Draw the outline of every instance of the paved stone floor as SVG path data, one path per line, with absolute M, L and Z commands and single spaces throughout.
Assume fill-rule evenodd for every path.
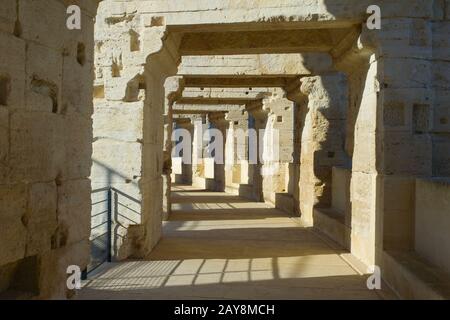
M 78 295 L 78 299 L 378 299 L 388 296 L 386 292 L 369 291 L 366 286 L 367 276 L 360 275 L 344 258 L 345 252 L 338 249 L 311 229 L 300 226 L 296 219 L 263 203 L 250 202 L 233 195 L 195 190 L 191 187 L 175 186 L 173 194 L 173 212 L 169 221 L 164 224 L 162 240 L 145 261 L 129 261 L 107 265 L 100 274 L 88 281 Z

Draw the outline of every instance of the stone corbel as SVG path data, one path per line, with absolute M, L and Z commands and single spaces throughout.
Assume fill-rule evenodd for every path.
M 225 128 L 227 127 L 229 123 L 227 119 L 226 118 L 226 112 L 215 112 L 211 113 L 208 113 L 208 118 L 210 122 L 214 124 L 217 128 Z
M 267 120 L 268 115 L 270 112 L 270 108 L 264 107 L 264 99 L 266 99 L 270 96 L 268 94 L 264 94 L 260 99 L 250 103 L 247 103 L 245 107 L 246 111 L 251 115 L 257 120 L 259 121 L 263 121 Z
M 166 115 L 170 113 L 174 103 L 180 98 L 182 97 L 182 93 L 184 89 L 185 82 L 184 81 L 184 77 L 180 76 L 174 76 L 166 79 L 165 86 L 164 84 L 166 96 L 164 97 L 166 98 L 165 105 L 165 113 Z

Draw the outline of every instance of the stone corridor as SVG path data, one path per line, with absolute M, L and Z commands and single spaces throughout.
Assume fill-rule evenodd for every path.
M 450 23 L 450 0 L 1 0 L 0 11 L 0 299 L 176 298 L 393 298 L 389 293 L 368 291 L 365 282 L 373 271 L 401 299 L 450 299 Z M 79 296 L 74 283 L 87 276 L 89 281 Z M 78 20 L 80 27 L 70 26 L 70 20 Z
M 379 299 L 388 295 L 386 291 L 369 291 L 366 286 L 367 276 L 360 275 L 357 268 L 348 261 L 345 252 L 310 228 L 302 227 L 296 219 L 264 203 L 250 202 L 240 197 L 222 192 L 208 192 L 189 186 L 175 185 L 173 189 L 171 218 L 163 225 L 163 237 L 150 255 L 143 260 L 112 263 L 104 267 L 99 274 L 86 282 L 77 298 L 82 299 Z

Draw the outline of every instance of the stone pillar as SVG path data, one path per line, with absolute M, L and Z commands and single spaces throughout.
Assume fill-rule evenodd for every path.
M 305 119 L 308 112 L 308 97 L 300 91 L 301 83 L 298 78 L 289 84 L 285 89 L 287 98 L 294 103 L 294 109 L 293 116 L 294 120 L 293 133 L 293 162 L 290 166 L 289 171 L 290 178 L 288 187 L 293 199 L 293 210 L 295 215 L 298 216 L 301 214 L 299 201 L 300 195 L 300 187 L 299 183 L 300 179 L 300 166 L 302 143 L 302 137 L 305 124 Z
M 237 194 L 243 193 L 245 197 L 245 185 L 249 184 L 248 167 L 248 140 L 245 136 L 247 132 L 249 123 L 248 114 L 243 105 L 239 110 L 232 110 L 227 113 L 225 118 L 228 122 L 228 129 L 225 147 L 225 183 L 226 191 L 230 193 Z M 240 131 L 244 134 L 244 140 L 236 134 Z
M 257 163 L 249 164 L 249 179 L 251 182 L 253 199 L 257 201 L 264 201 L 263 186 L 263 180 L 262 171 L 263 165 L 261 161 L 261 157 L 264 152 L 264 137 L 261 130 L 265 130 L 267 125 L 268 117 L 269 110 L 263 107 L 263 99 L 262 99 L 246 106 L 247 112 L 253 117 L 254 121 L 254 129 L 256 130 L 257 150 Z M 253 148 L 250 145 L 249 148 Z
M 183 78 L 179 76 L 167 78 L 165 85 L 166 99 L 165 104 L 164 127 L 164 145 L 163 150 L 164 154 L 163 173 L 163 219 L 166 220 L 171 212 L 171 198 L 170 194 L 171 186 L 171 169 L 172 165 L 171 161 L 172 143 L 173 112 L 173 105 L 178 98 L 181 97 L 184 87 Z
M 152 20 L 135 12 L 131 13 L 128 6 L 113 2 L 101 2 L 96 22 L 95 65 L 96 77 L 94 91 L 95 102 L 94 123 L 93 165 L 91 176 L 93 188 L 109 186 L 115 187 L 137 201 L 140 207 L 132 210 L 140 213 L 135 223 L 130 223 L 129 219 L 119 217 L 116 221 L 119 227 L 114 230 L 121 230 L 115 243 L 118 257 L 123 258 L 130 256 L 145 256 L 160 239 L 163 211 L 164 121 L 165 101 L 164 84 L 166 78 L 176 74 L 179 61 L 177 54 L 178 41 L 166 35 L 166 25 L 154 25 Z M 117 15 L 123 17 L 119 24 L 116 19 Z
M 347 97 L 347 85 L 345 75 L 338 73 L 332 73 L 320 76 L 301 78 L 301 92 L 308 97 L 307 113 L 305 119 L 301 140 L 301 157 L 299 186 L 300 190 L 299 200 L 301 216 L 304 223 L 308 225 L 313 225 L 313 207 L 329 207 L 331 203 L 331 186 L 332 166 L 344 166 L 350 161 L 344 150 L 345 140 L 345 115 L 348 102 Z
M 219 130 L 223 139 L 222 144 L 223 142 L 221 153 L 222 151 L 222 157 L 218 159 L 217 152 L 218 152 L 216 149 L 216 157 L 215 155 L 214 169 L 215 191 L 225 191 L 225 149 L 227 134 L 229 123 L 225 118 L 225 112 L 212 113 L 208 114 L 209 121 L 213 124 L 215 129 Z
M 206 128 L 206 115 L 191 115 L 191 121 L 193 124 L 193 137 L 192 141 L 193 145 L 192 152 L 192 185 L 201 189 L 205 189 L 206 187 L 204 175 L 204 168 L 203 153 L 205 145 L 203 139 L 203 135 Z
M 292 181 L 293 177 L 290 176 L 290 166 L 293 162 L 294 144 L 294 106 L 293 102 L 284 97 L 284 92 L 278 92 L 273 96 L 263 100 L 263 108 L 268 111 L 265 139 L 267 139 L 265 144 L 267 148 L 272 148 L 272 152 L 277 153 L 270 156 L 274 159 L 269 159 L 263 163 L 263 190 L 264 200 L 276 205 L 293 214 L 294 208 L 292 194 L 293 194 Z
M 181 174 L 172 174 L 172 182 L 179 184 L 192 185 L 192 139 L 194 132 L 194 127 L 192 123 L 190 118 L 176 118 L 175 121 L 177 129 L 186 129 L 189 134 L 190 139 L 191 143 L 191 147 L 190 154 L 185 154 L 189 150 L 183 150 L 183 156 L 189 159 L 188 163 L 181 161 Z M 180 155 L 176 155 L 177 157 Z

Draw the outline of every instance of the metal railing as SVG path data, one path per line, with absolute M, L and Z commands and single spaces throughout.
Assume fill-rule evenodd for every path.
M 91 191 L 92 199 L 91 222 L 90 245 L 90 261 L 86 269 L 83 271 L 82 278 L 87 279 L 88 274 L 96 269 L 106 262 L 111 262 L 113 258 L 113 251 L 117 245 L 117 238 L 123 237 L 118 230 L 120 228 L 128 228 L 123 225 L 137 224 L 141 223 L 131 216 L 139 216 L 140 221 L 140 201 L 121 191 L 113 187 L 106 187 L 97 189 Z M 139 206 L 138 210 L 131 208 L 130 202 Z M 127 203 L 124 203 L 120 200 L 120 196 L 127 200 Z M 125 210 L 131 214 L 126 215 Z M 122 224 L 121 220 L 127 222 Z

